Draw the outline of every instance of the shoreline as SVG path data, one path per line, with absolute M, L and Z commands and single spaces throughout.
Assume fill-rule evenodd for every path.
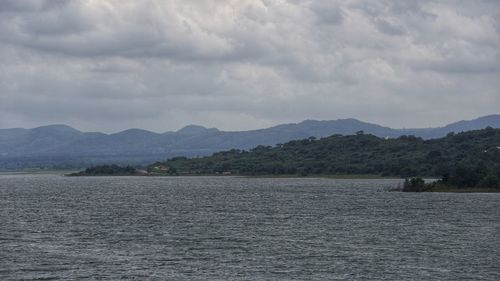
M 256 175 L 234 174 L 182 174 L 178 175 L 158 174 L 106 174 L 84 175 L 70 175 L 76 171 L 72 170 L 39 170 L 25 171 L 0 171 L 0 176 L 5 175 L 58 175 L 64 177 L 229 177 L 251 178 L 262 179 L 302 179 L 306 178 L 315 179 L 336 179 L 369 180 L 380 180 L 384 179 L 399 180 L 403 180 L 403 178 L 392 176 L 386 176 L 366 174 L 359 174 L 319 175 L 309 175 L 305 176 L 288 174 L 290 175 Z M 500 189 L 492 188 L 475 188 L 437 187 L 419 192 L 406 192 L 404 193 L 500 193 Z M 387 189 L 390 192 L 404 192 L 404 191 L 400 188 Z M 430 176 L 427 180 L 434 180 Z
M 77 171 L 79 170 L 14 170 L 10 171 L 0 171 L 0 176 L 3 175 L 61 175 L 65 176 L 66 174 L 79 172 Z
M 259 175 L 237 174 L 224 174 L 226 175 L 218 174 L 179 174 L 175 175 L 163 174 L 98 174 L 90 175 L 80 174 L 78 175 L 64 174 L 65 177 L 91 177 L 110 176 L 123 177 L 121 176 L 140 177 L 231 177 L 254 178 L 312 178 L 335 179 L 387 179 L 402 180 L 404 179 L 399 177 L 393 176 L 385 176 L 365 174 L 356 175 L 356 174 L 348 175 L 350 174 L 330 175 L 310 175 L 304 176 L 292 174 L 276 175 Z
M 423 192 L 436 193 L 500 193 L 500 189 L 492 188 L 456 188 L 452 187 L 450 188 L 443 188 L 433 189 Z

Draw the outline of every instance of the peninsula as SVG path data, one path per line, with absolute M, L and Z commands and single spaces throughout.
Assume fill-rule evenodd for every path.
M 317 139 L 313 137 L 270 146 L 258 146 L 250 150 L 235 149 L 216 153 L 210 156 L 197 158 L 175 157 L 163 162 L 157 162 L 146 167 L 144 171 L 130 167 L 108 166 L 95 166 L 73 175 L 83 176 L 102 175 L 162 175 L 166 176 L 185 175 L 214 175 L 279 176 L 289 175 L 302 176 L 351 175 L 368 175 L 409 178 L 420 177 L 429 177 L 440 178 L 439 185 L 435 184 L 426 188 L 421 187 L 419 182 L 414 182 L 413 189 L 409 183 L 407 191 L 421 191 L 442 190 L 448 188 L 486 188 L 500 189 L 500 130 L 489 127 L 484 129 L 459 133 L 450 133 L 442 138 L 427 140 L 413 136 L 403 136 L 396 138 L 382 138 L 360 131 L 353 135 L 338 135 Z

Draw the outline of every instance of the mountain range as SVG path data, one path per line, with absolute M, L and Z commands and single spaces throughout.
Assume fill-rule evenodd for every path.
M 195 157 L 209 155 L 218 151 L 232 149 L 249 149 L 259 145 L 274 145 L 296 139 L 302 139 L 310 137 L 320 138 L 336 134 L 349 135 L 362 131 L 366 134 L 372 134 L 376 136 L 394 138 L 403 135 L 412 135 L 426 139 L 439 138 L 451 132 L 459 132 L 480 129 L 487 127 L 500 128 L 500 115 L 489 115 L 472 120 L 456 122 L 442 127 L 413 129 L 395 129 L 353 119 L 342 119 L 326 121 L 308 120 L 298 123 L 283 124 L 264 129 L 245 131 L 222 131 L 215 128 L 206 128 L 201 126 L 189 125 L 175 132 L 157 133 L 140 129 L 131 129 L 112 134 L 106 134 L 98 132 L 82 132 L 66 125 L 52 125 L 28 129 L 17 128 L 11 129 L 0 129 L 0 169 L 5 170 L 39 167 L 50 168 L 78 168 L 92 165 L 109 163 L 126 164 L 148 164 L 155 161 L 160 161 L 177 156 Z

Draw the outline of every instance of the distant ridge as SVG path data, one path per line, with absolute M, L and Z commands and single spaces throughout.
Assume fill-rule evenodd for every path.
M 107 134 L 96 132 L 82 132 L 66 125 L 51 125 L 28 129 L 17 128 L 9 129 L 0 129 L 0 169 L 4 170 L 34 167 L 66 168 L 73 167 L 78 168 L 96 164 L 112 163 L 123 164 L 138 164 L 164 160 L 176 156 L 202 156 L 211 154 L 218 151 L 232 149 L 249 149 L 259 145 L 274 145 L 296 139 L 304 139 L 312 136 L 318 138 L 325 137 L 335 134 L 350 135 L 360 131 L 382 137 L 397 137 L 403 135 L 414 135 L 426 139 L 442 137 L 451 132 L 458 132 L 482 129 L 488 126 L 495 128 L 500 128 L 500 114 L 484 116 L 473 120 L 466 120 L 460 121 L 436 128 L 406 129 L 395 129 L 361 121 L 353 118 L 326 121 L 306 120 L 299 123 L 283 124 L 264 129 L 230 132 L 194 125 L 187 126 L 175 132 L 157 133 L 139 129 L 131 129 L 112 134 Z
M 176 132 L 177 134 L 188 135 L 195 135 L 207 133 L 212 132 L 219 132 L 219 130 L 215 128 L 206 128 L 202 126 L 196 125 L 189 125 L 181 129 Z

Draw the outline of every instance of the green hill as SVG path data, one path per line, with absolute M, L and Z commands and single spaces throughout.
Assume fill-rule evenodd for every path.
M 96 165 L 116 164 L 125 165 L 144 165 L 176 156 L 207 156 L 217 152 L 232 149 L 242 149 L 247 150 L 259 145 L 273 145 L 314 136 L 318 138 L 326 137 L 335 134 L 352 135 L 359 130 L 380 137 L 387 137 L 396 138 L 402 135 L 413 135 L 427 139 L 443 137 L 450 132 L 460 132 L 480 129 L 490 126 L 494 128 L 500 128 L 500 114 L 481 117 L 473 120 L 456 122 L 442 127 L 413 129 L 395 129 L 361 121 L 353 118 L 321 121 L 315 120 L 306 120 L 299 123 L 283 124 L 268 128 L 246 131 L 221 131 L 215 128 L 206 128 L 199 126 L 191 125 L 174 132 L 157 133 L 139 129 L 130 129 L 118 133 L 108 134 L 96 132 L 82 132 L 64 125 L 54 125 L 28 129 L 0 129 L 0 170 L 21 170 L 26 168 L 71 169 Z
M 159 174 L 227 174 L 250 175 L 305 175 L 368 174 L 386 176 L 408 177 L 417 176 L 444 177 L 459 173 L 464 175 L 471 174 L 489 175 L 500 178 L 500 129 L 493 129 L 489 127 L 482 130 L 471 131 L 457 134 L 450 133 L 446 137 L 428 140 L 412 136 L 403 136 L 396 138 L 382 138 L 360 132 L 355 135 L 342 136 L 336 135 L 319 139 L 311 138 L 300 140 L 292 141 L 274 146 L 259 146 L 248 151 L 244 150 L 232 150 L 216 153 L 209 157 L 193 158 L 177 157 L 164 162 L 158 162 L 148 167 L 148 171 Z M 476 180 L 470 179 L 470 186 Z

